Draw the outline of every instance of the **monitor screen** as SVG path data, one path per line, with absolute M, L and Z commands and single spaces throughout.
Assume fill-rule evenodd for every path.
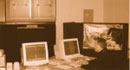
M 43 44 L 39 44 L 37 45 L 27 45 L 26 50 L 27 57 L 27 61 L 40 60 L 45 60 L 46 58 L 46 54 L 45 45 Z
M 29 43 L 25 43 L 21 44 L 24 46 L 22 46 L 23 56 L 23 62 L 25 66 L 30 66 L 41 65 L 47 63 L 48 63 L 48 55 L 49 57 L 48 51 L 47 42 L 33 42 Z
M 78 46 L 77 41 L 65 41 L 64 44 L 65 51 L 65 55 L 70 55 L 78 53 Z
M 73 38 L 69 39 L 66 39 L 62 40 L 63 46 L 64 50 L 63 48 L 64 52 L 63 50 L 65 58 L 65 59 L 69 59 L 79 57 L 80 55 L 80 51 L 79 47 L 78 38 Z

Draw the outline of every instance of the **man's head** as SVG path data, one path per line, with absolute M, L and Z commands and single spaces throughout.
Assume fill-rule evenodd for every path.
M 101 38 L 97 38 L 96 45 L 95 49 L 93 49 L 97 52 L 100 52 L 106 48 L 107 44 L 105 39 Z

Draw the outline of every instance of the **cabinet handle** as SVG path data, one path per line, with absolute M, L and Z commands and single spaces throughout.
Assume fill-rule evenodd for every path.
M 15 0 L 13 0 L 11 3 L 14 8 L 16 5 Z
M 51 6 L 51 0 L 47 0 L 47 4 L 41 4 L 40 5 L 39 0 L 37 0 L 36 5 L 37 6 Z
M 17 27 L 17 29 L 44 29 L 44 27 L 39 27 L 35 28 L 25 27 Z
M 38 27 L 38 25 L 27 25 L 24 27 L 17 27 L 17 29 L 44 29 L 44 27 Z
M 27 4 L 27 0 L 25 0 L 24 5 L 25 3 L 25 6 L 29 5 Z
M 51 5 L 51 0 L 48 0 L 48 3 L 50 7 Z

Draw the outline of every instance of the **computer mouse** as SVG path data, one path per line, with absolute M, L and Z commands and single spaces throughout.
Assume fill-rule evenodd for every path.
M 89 68 L 87 66 L 89 65 L 84 64 L 86 65 L 81 65 L 81 68 L 85 69 Z
M 90 58 L 86 58 L 85 60 L 90 61 Z
M 43 70 L 52 70 L 47 66 L 45 66 Z

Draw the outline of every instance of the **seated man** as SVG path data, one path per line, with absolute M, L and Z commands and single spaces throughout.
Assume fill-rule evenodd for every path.
M 82 65 L 81 67 L 88 70 L 112 70 L 109 68 L 112 68 L 107 66 L 109 66 L 107 62 L 111 62 L 107 60 L 108 58 L 106 57 L 108 57 L 106 53 L 107 49 L 106 51 L 106 46 L 107 44 L 105 39 L 101 38 L 97 38 L 97 44 L 94 50 L 95 50 L 97 59 L 95 60 L 90 61 L 88 65 Z

